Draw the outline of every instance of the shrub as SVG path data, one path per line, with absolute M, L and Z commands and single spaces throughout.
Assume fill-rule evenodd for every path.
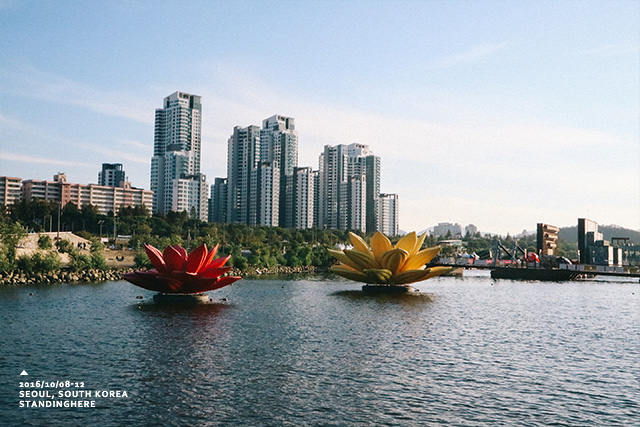
M 73 248 L 69 252 L 69 269 L 75 272 L 88 269 L 92 267 L 92 260 L 89 255 L 81 254 L 77 249 Z
M 72 244 L 69 240 L 63 239 L 61 239 L 56 241 L 56 245 L 59 252 L 64 253 L 71 253 L 72 249 L 74 249 Z
M 135 251 L 134 260 L 136 268 L 141 269 L 148 269 L 152 268 L 152 265 L 145 251 L 139 249 Z
M 40 235 L 38 239 L 38 246 L 40 249 L 47 250 L 52 248 L 53 247 L 51 238 L 48 235 L 44 234 L 45 235 Z
M 95 253 L 92 249 L 91 256 L 91 264 L 94 269 L 106 270 L 107 266 L 106 261 L 102 253 L 102 252 L 95 251 Z
M 31 255 L 22 255 L 17 260 L 17 265 L 18 269 L 26 273 L 48 273 L 60 270 L 61 266 L 61 260 L 59 255 L 53 251 L 49 251 L 45 252 L 36 252 Z
M 90 239 L 90 252 L 93 253 L 100 252 L 104 250 L 105 249 L 105 245 L 103 244 L 99 238 L 94 237 Z

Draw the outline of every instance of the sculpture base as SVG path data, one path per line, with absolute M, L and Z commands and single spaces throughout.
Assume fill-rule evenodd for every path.
M 368 284 L 362 286 L 363 293 L 372 294 L 378 294 L 399 295 L 419 293 L 416 289 L 410 286 L 402 285 L 386 285 Z
M 179 294 L 159 293 L 153 296 L 153 302 L 160 304 L 207 304 L 211 301 L 208 295 L 202 293 L 194 294 Z

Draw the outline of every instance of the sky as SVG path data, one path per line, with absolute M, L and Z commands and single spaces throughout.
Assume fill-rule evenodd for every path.
M 261 125 L 262 120 L 275 114 L 294 117 L 299 135 L 299 165 L 318 168 L 318 157 L 325 145 L 363 143 L 381 158 L 381 192 L 399 194 L 399 227 L 406 231 L 426 229 L 442 222 L 473 224 L 483 233 L 516 235 L 540 222 L 564 227 L 576 225 L 578 217 L 640 230 L 640 4 L 637 0 L 575 1 L 500 0 L 350 1 L 166 1 L 162 0 L 92 1 L 0 0 L 0 175 L 32 179 L 49 179 L 62 171 L 71 183 L 96 183 L 102 163 L 121 163 L 133 186 L 149 189 L 155 110 L 170 93 L 182 91 L 202 96 L 202 169 L 211 184 L 215 177 L 226 177 L 227 141 L 235 126 Z

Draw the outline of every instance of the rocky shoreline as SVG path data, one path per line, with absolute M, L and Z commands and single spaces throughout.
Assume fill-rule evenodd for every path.
M 0 273 L 0 286 L 13 286 L 37 284 L 78 283 L 89 283 L 122 280 L 122 274 L 135 270 L 133 269 L 116 269 L 104 270 L 91 269 L 78 272 L 72 272 L 63 270 L 50 273 L 33 273 L 31 274 L 18 271 L 6 273 Z M 248 276 L 295 274 L 313 273 L 327 270 L 311 266 L 287 267 L 289 266 L 277 266 L 272 268 L 258 269 L 250 267 L 244 270 L 230 269 L 229 274 L 243 277 Z
M 17 271 L 4 274 L 0 273 L 0 286 L 10 286 L 40 284 L 71 283 L 85 283 L 100 282 L 114 280 L 121 280 L 123 274 L 131 270 L 105 270 L 90 269 L 77 272 L 73 272 L 62 270 L 56 272 L 46 273 L 28 273 Z

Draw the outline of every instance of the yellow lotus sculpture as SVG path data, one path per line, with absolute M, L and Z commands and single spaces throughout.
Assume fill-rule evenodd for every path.
M 370 246 L 359 236 L 350 232 L 350 238 L 353 248 L 341 251 L 329 249 L 329 253 L 342 263 L 332 267 L 330 271 L 343 277 L 360 282 L 371 284 L 404 285 L 429 279 L 452 269 L 448 267 L 440 267 L 426 268 L 426 264 L 438 254 L 440 247 L 434 247 L 420 250 L 427 233 L 417 236 L 414 231 L 402 237 L 394 247 L 386 236 L 380 232 L 376 232 L 371 239 Z

